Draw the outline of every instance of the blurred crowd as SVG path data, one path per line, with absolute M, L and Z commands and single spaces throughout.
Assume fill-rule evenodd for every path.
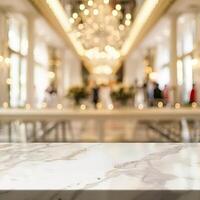
M 151 81 L 145 82 L 141 85 L 138 84 L 137 79 L 131 87 L 134 88 L 134 97 L 131 99 L 132 103 L 131 105 L 137 107 L 141 104 L 145 107 L 152 107 L 157 106 L 160 101 L 164 107 L 170 105 L 170 96 L 171 88 L 167 85 L 165 85 L 162 90 L 158 83 L 154 81 Z M 115 84 L 101 84 L 99 85 L 94 82 L 93 83 L 89 85 L 83 87 L 86 87 L 89 94 L 87 100 L 88 101 L 92 104 L 94 108 L 98 108 L 99 102 L 103 108 L 109 108 L 112 104 L 113 106 L 113 100 L 111 96 L 111 93 Z M 50 85 L 46 90 L 46 93 L 44 101 L 49 105 L 47 106 L 51 107 L 57 105 L 58 101 L 60 101 L 60 99 L 57 94 L 57 90 L 55 89 L 54 85 Z M 191 90 L 188 99 L 189 97 L 189 104 L 193 104 L 192 103 L 197 101 L 197 93 L 196 88 L 194 83 L 193 86 Z

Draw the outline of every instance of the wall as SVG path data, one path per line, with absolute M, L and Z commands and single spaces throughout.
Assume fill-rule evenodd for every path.
M 62 91 L 65 92 L 66 92 L 68 88 L 75 85 L 79 85 L 82 84 L 82 77 L 81 62 L 79 58 L 69 49 L 65 49 L 62 57 L 63 62 L 62 65 L 62 73 L 61 77 L 62 83 Z
M 134 53 L 130 55 L 127 59 L 124 64 L 124 74 L 123 83 L 129 85 L 135 84 L 134 83 L 136 79 L 140 85 L 141 84 L 143 83 L 145 74 L 144 73 L 144 69 L 143 56 L 138 52 L 134 52 Z

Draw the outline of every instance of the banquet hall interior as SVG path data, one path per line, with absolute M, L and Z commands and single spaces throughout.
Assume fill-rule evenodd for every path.
M 200 63 L 200 0 L 0 0 L 0 200 L 156 200 L 200 200 Z
M 0 142 L 17 142 L 21 143 L 44 142 L 200 142 L 200 137 L 200 41 L 200 0 L 72 0 L 0 0 Z

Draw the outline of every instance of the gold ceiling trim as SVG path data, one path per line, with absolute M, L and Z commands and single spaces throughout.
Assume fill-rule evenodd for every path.
M 131 52 L 133 50 L 139 45 L 149 31 L 166 11 L 170 6 L 170 5 L 177 0 L 145 0 L 132 26 L 128 37 L 125 41 L 120 52 L 121 56 L 116 64 L 113 69 L 113 74 L 117 72 L 120 67 L 122 62 Z M 85 55 L 84 49 L 78 42 L 75 38 L 69 36 L 70 28 L 71 27 L 66 24 L 68 20 L 67 16 L 64 16 L 64 9 L 63 13 L 55 12 L 56 7 L 59 9 L 63 9 L 57 0 L 30 0 L 33 4 L 47 20 L 52 26 L 60 35 L 65 41 L 74 51 L 84 63 L 89 72 L 92 73 L 93 71 L 93 67 L 89 60 Z
M 127 58 L 133 50 L 137 48 L 137 47 L 148 33 L 155 24 L 160 18 L 176 0 L 146 0 L 143 4 L 141 8 L 134 21 L 130 31 L 129 36 L 125 42 L 124 43 L 121 50 L 121 56 L 123 60 Z M 118 72 L 118 65 L 114 70 L 114 72 Z
M 36 9 L 40 12 L 59 35 L 63 38 L 66 43 L 66 45 L 70 46 L 72 49 L 81 60 L 85 63 L 87 63 L 86 67 L 90 73 L 91 71 L 92 73 L 92 69 L 90 65 L 88 65 L 88 61 L 87 58 L 85 58 L 83 49 L 77 41 L 68 35 L 68 33 L 70 30 L 70 26 L 64 22 L 67 22 L 68 20 L 67 16 L 64 16 L 64 10 L 63 13 L 58 13 L 60 12 L 54 13 L 53 11 L 54 7 L 52 7 L 53 3 L 58 9 L 62 9 L 63 8 L 58 6 L 60 6 L 59 2 L 56 1 L 58 0 L 30 0 Z M 61 10 L 60 10 L 61 12 L 63 11 Z M 55 15 L 58 14 L 57 16 Z

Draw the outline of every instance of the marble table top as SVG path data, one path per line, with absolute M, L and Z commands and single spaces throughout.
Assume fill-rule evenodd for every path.
M 38 144 L 33 143 L 31 144 L 0 144 L 0 190 L 200 190 L 200 144 L 180 144 L 128 143 L 103 144 L 97 143 L 84 143 Z

